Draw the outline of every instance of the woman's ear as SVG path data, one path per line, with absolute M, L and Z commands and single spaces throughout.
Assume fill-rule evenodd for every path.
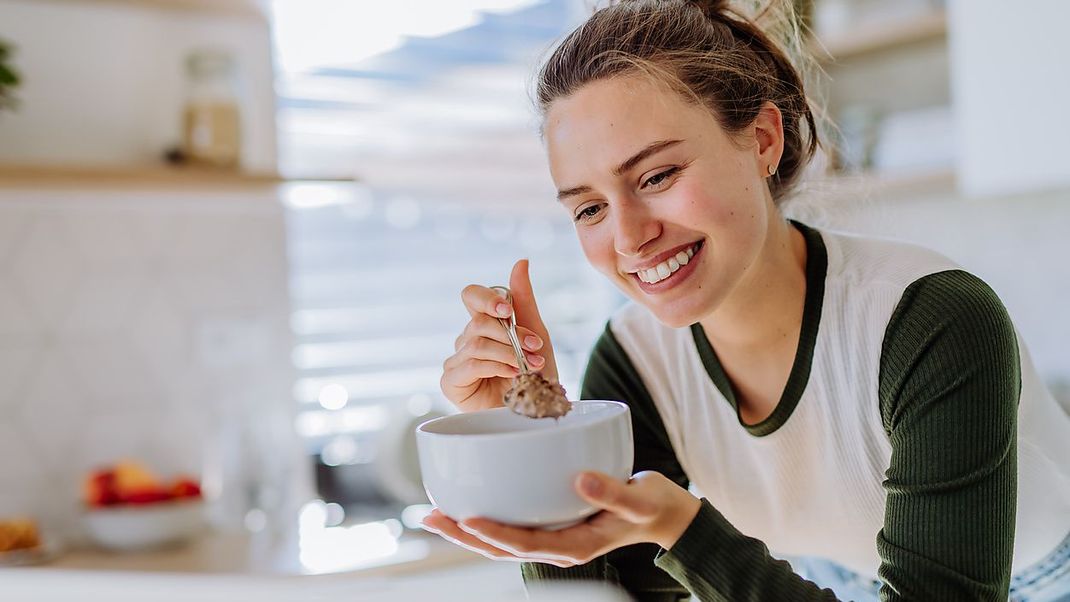
M 775 173 L 783 152 L 784 138 L 782 116 L 781 112 L 775 104 L 767 101 L 762 106 L 753 124 L 753 131 L 757 144 L 756 148 L 757 154 L 756 158 L 761 177 L 769 176 Z

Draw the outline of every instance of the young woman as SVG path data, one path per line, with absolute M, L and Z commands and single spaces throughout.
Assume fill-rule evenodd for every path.
M 489 557 L 522 561 L 525 580 L 592 579 L 618 583 L 640 600 L 808 600 L 815 599 L 956 600 L 1058 599 L 1070 590 L 1070 420 L 1045 390 L 1000 300 L 986 284 L 935 252 L 903 243 L 821 230 L 785 219 L 779 210 L 817 147 L 816 128 L 799 76 L 783 52 L 755 25 L 718 2 L 638 0 L 603 8 L 563 41 L 541 69 L 538 93 L 549 160 L 560 203 L 572 216 L 586 258 L 633 301 L 611 317 L 592 354 L 579 398 L 623 400 L 632 409 L 636 475 L 625 485 L 593 472 L 577 477 L 577 492 L 603 511 L 581 525 L 555 532 L 517 528 L 476 519 L 459 524 L 435 511 L 425 527 Z M 472 318 L 443 367 L 442 390 L 464 412 L 497 406 L 518 368 L 498 318 L 510 310 L 490 288 L 471 285 L 461 295 Z M 522 261 L 513 270 L 510 285 L 530 364 L 556 378 L 553 350 Z

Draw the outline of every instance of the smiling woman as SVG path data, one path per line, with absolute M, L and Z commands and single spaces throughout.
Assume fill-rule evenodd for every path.
M 822 230 L 785 218 L 780 210 L 817 147 L 816 127 L 800 77 L 775 39 L 725 1 L 631 0 L 600 9 L 556 48 L 539 73 L 537 95 L 552 176 L 588 261 L 633 301 L 613 314 L 586 367 L 581 399 L 623 400 L 632 410 L 636 476 L 624 484 L 593 472 L 577 475 L 576 493 L 603 511 L 579 525 L 550 533 L 467 518 L 459 523 L 438 511 L 427 519 L 428 528 L 492 558 L 521 561 L 528 584 L 559 578 L 616 582 L 640 600 L 944 600 L 1057 600 L 1070 593 L 1070 478 L 1070 420 L 1045 389 L 1006 309 L 988 285 L 938 253 L 905 243 Z M 464 411 L 500 406 L 500 389 L 517 370 L 500 329 L 493 327 L 500 299 L 484 286 L 470 285 L 462 296 L 472 318 L 443 369 L 442 392 Z M 521 261 L 511 280 L 517 322 L 551 377 L 555 374 L 553 348 Z M 771 0 L 766 14 L 791 12 L 788 0 Z

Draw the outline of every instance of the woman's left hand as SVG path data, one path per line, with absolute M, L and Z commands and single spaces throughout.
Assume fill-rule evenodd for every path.
M 628 483 L 622 483 L 602 473 L 586 472 L 578 476 L 575 483 L 576 489 L 581 497 L 602 511 L 580 524 L 557 531 L 509 526 L 485 519 L 473 518 L 457 523 L 436 509 L 423 520 L 424 528 L 440 535 L 449 541 L 493 559 L 545 563 L 565 568 L 585 563 L 612 550 L 628 545 L 651 541 L 666 549 L 671 548 L 683 533 L 698 512 L 702 502 L 658 472 L 646 471 L 635 474 Z

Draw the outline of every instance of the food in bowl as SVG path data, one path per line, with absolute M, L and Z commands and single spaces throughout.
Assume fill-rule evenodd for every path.
M 83 482 L 83 495 L 86 505 L 92 508 L 113 506 L 126 504 L 139 505 L 186 499 L 198 499 L 202 496 L 199 484 L 189 476 L 181 475 L 168 482 L 163 481 L 141 464 L 135 461 L 126 460 L 94 471 Z
M 630 412 L 627 405 L 616 401 L 591 400 L 574 402 L 572 412 L 556 420 L 527 418 L 505 407 L 437 418 L 417 427 L 417 445 L 424 487 L 431 501 L 447 516 L 458 521 L 479 517 L 514 525 L 552 529 L 562 528 L 579 522 L 598 511 L 577 495 L 574 486 L 575 477 L 585 471 L 599 471 L 625 482 L 630 477 L 633 465 L 633 445 Z
M 507 391 L 504 397 L 505 405 L 517 413 L 530 418 L 559 417 L 563 416 L 571 410 L 572 404 L 567 398 L 564 387 L 558 383 L 551 382 L 537 372 L 527 372 L 519 375 L 513 380 L 511 388 Z
M 181 475 L 170 480 L 160 479 L 145 466 L 135 461 L 126 460 L 91 472 L 83 484 L 83 494 L 86 507 L 84 522 L 89 536 L 98 546 L 119 551 L 131 551 L 177 544 L 188 540 L 202 529 L 204 524 L 204 508 L 200 486 L 193 478 Z

